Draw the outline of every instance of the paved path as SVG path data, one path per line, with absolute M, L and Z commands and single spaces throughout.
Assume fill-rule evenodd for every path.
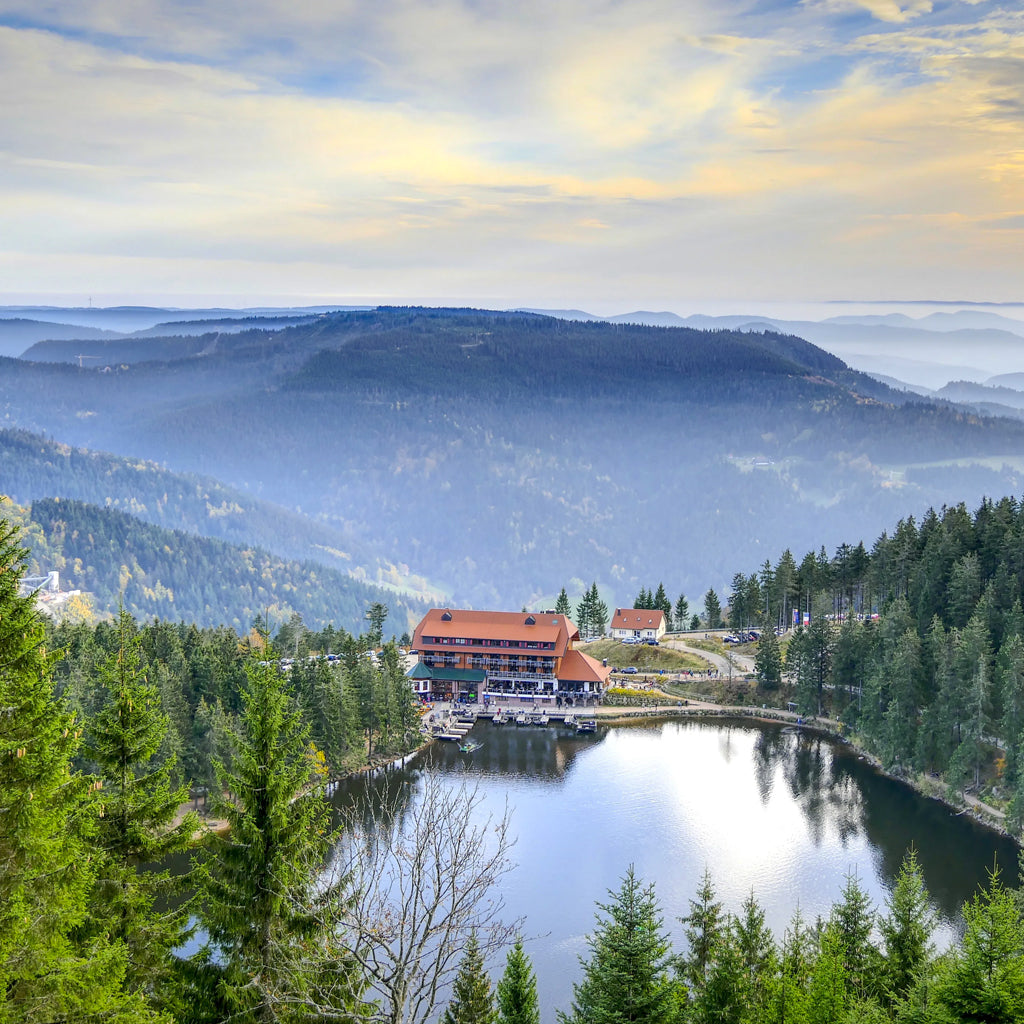
M 731 675 L 741 675 L 754 672 L 754 659 L 747 655 L 731 651 L 722 655 L 689 645 L 679 640 L 667 639 L 660 641 L 662 645 L 679 651 L 696 655 L 707 661 L 718 670 L 720 676 L 727 679 L 730 675 L 730 658 L 732 662 Z

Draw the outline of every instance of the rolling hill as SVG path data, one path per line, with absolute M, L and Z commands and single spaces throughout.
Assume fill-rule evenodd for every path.
M 888 387 L 794 334 L 566 321 L 534 314 L 469 310 L 385 309 L 333 313 L 278 331 L 250 330 L 186 340 L 199 347 L 183 358 L 139 362 L 105 373 L 70 365 L 9 361 L 0 365 L 0 408 L 7 423 L 54 436 L 63 442 L 157 461 L 173 471 L 205 475 L 340 533 L 358 547 L 371 578 L 376 565 L 403 565 L 456 601 L 507 608 L 551 601 L 562 585 L 578 589 L 595 577 L 613 600 L 626 601 L 654 577 L 695 599 L 710 585 L 723 588 L 734 566 L 776 557 L 795 531 L 819 537 L 826 546 L 859 534 L 869 540 L 895 518 L 932 506 L 1021 489 L 1024 423 L 977 415 Z

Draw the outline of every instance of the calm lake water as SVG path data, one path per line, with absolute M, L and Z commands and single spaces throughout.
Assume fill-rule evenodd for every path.
M 958 932 L 960 907 L 997 861 L 1008 881 L 1016 883 L 1017 858 L 1015 845 L 884 777 L 845 748 L 791 728 L 761 724 L 674 720 L 600 729 L 595 736 L 580 738 L 552 727 L 475 726 L 470 736 L 483 746 L 472 754 L 461 753 L 455 744 L 437 743 L 392 773 L 438 772 L 447 786 L 477 785 L 482 796 L 481 812 L 501 816 L 507 800 L 512 809 L 516 867 L 503 886 L 510 917 L 524 916 L 527 947 L 537 973 L 543 1021 L 554 1021 L 554 1008 L 568 1009 L 587 933 L 593 929 L 597 901 L 605 901 L 631 863 L 644 881 L 653 882 L 676 949 L 684 946 L 679 922 L 707 867 L 725 910 L 737 912 L 752 888 L 779 937 L 798 901 L 807 922 L 828 913 L 849 873 L 854 873 L 881 908 L 908 847 L 915 844 L 940 925 L 935 942 L 945 946 Z M 351 780 L 334 797 L 344 803 L 371 781 Z M 503 965 L 491 965 L 496 980 Z

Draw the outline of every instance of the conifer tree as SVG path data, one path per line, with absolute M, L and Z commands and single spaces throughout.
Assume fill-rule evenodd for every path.
M 467 941 L 465 951 L 453 985 L 452 998 L 442 1018 L 442 1024 L 494 1024 L 498 1018 L 494 1005 L 494 999 L 489 979 L 484 968 L 483 957 L 475 933 L 471 933 Z
M 706 592 L 704 599 L 705 618 L 706 626 L 709 630 L 715 630 L 720 628 L 722 623 L 721 616 L 721 606 L 719 598 L 715 590 L 712 588 Z
M 326 879 L 319 874 L 334 836 L 329 824 L 330 809 L 320 787 L 327 769 L 322 756 L 310 743 L 298 708 L 287 691 L 271 648 L 254 654 L 247 666 L 247 682 L 233 768 L 217 763 L 219 792 L 233 794 L 234 800 L 219 799 L 216 809 L 227 820 L 231 831 L 215 839 L 201 885 L 200 921 L 209 936 L 209 944 L 189 965 L 188 989 L 177 1010 L 180 1021 L 212 1021 L 233 1018 L 263 1022 L 278 1021 L 300 1006 L 318 1020 L 344 1019 L 357 1003 L 363 987 L 353 973 L 343 937 L 332 924 L 331 904 L 344 897 L 344 879 Z
M 775 633 L 774 628 L 767 622 L 763 622 L 761 635 L 758 641 L 755 656 L 755 668 L 759 684 L 766 689 L 777 689 L 781 685 L 783 664 L 779 640 Z
M 678 966 L 692 996 L 699 996 L 711 971 L 718 947 L 723 941 L 728 925 L 721 903 L 716 900 L 710 873 L 706 868 L 696 898 L 690 900 L 690 913 L 679 920 L 686 926 L 685 932 L 688 948 L 687 953 L 679 959 Z
M 589 622 L 591 632 L 596 635 L 603 635 L 608 621 L 608 608 L 606 603 L 601 600 L 596 582 L 593 581 L 589 593 Z
M 676 629 L 685 630 L 689 625 L 689 619 L 690 615 L 688 601 L 684 594 L 680 594 L 676 602 L 674 609 L 674 621 Z
M 887 901 L 887 914 L 878 921 L 884 950 L 884 958 L 878 978 L 881 999 L 892 1008 L 908 994 L 930 958 L 932 950 L 931 936 L 934 928 L 934 916 L 930 910 L 929 895 L 925 887 L 915 850 L 912 846 L 906 853 L 893 890 Z
M 555 608 L 555 613 L 569 617 L 571 614 L 571 605 L 565 587 L 562 588 L 556 601 Z
M 977 893 L 963 908 L 966 930 L 961 944 L 950 952 L 940 966 L 937 980 L 932 990 L 933 997 L 949 1016 L 936 1018 L 942 1020 L 990 1022 L 1017 1021 L 1024 1019 L 1024 926 L 1016 896 L 1001 883 L 998 870 L 994 870 L 984 891 Z
M 80 742 L 80 728 L 73 716 L 54 695 L 50 674 L 52 658 L 44 650 L 44 631 L 31 597 L 18 594 L 26 553 L 18 544 L 16 528 L 0 518 L 0 1020 L 31 1022 L 94 1019 L 115 1022 L 144 1021 L 152 1017 L 137 994 L 124 994 L 126 955 L 124 945 L 86 928 L 87 897 L 92 884 L 92 865 L 83 840 L 95 820 L 94 783 L 72 771 L 71 760 Z
M 167 855 L 185 850 L 198 827 L 198 816 L 190 812 L 174 825 L 179 806 L 188 800 L 188 787 L 172 785 L 173 758 L 156 765 L 154 759 L 168 730 L 168 718 L 162 711 L 158 689 L 147 681 L 140 666 L 140 645 L 133 618 L 122 607 L 117 621 L 118 649 L 107 661 L 100 678 L 108 698 L 89 725 L 86 751 L 102 781 L 101 813 L 91 840 L 99 855 L 98 875 L 92 898 L 93 928 L 101 928 L 127 945 L 129 956 L 128 984 L 142 991 L 153 992 L 165 975 L 172 951 L 183 942 L 188 930 L 188 904 L 158 913 L 155 903 L 170 896 L 172 883 L 168 872 L 138 872 L 137 864 L 163 860 Z M 188 880 L 178 879 L 172 888 L 180 889 Z
M 582 637 L 589 635 L 592 629 L 592 599 L 591 592 L 588 588 L 583 594 L 577 606 L 575 623 Z
M 668 973 L 670 947 L 652 885 L 644 887 L 630 866 L 618 892 L 610 893 L 610 902 L 600 905 L 596 930 L 588 937 L 589 959 L 580 958 L 584 974 L 582 981 L 573 985 L 573 1007 L 569 1014 L 558 1013 L 560 1024 L 591 1024 L 597 1020 L 605 1024 L 667 1024 L 676 1017 L 677 988 Z
M 523 948 L 522 940 L 518 938 L 507 956 L 504 972 L 497 985 L 497 997 L 498 1011 L 497 1024 L 540 1024 L 540 1017 L 535 975 L 529 958 Z
M 841 901 L 832 908 L 830 927 L 834 930 L 839 946 L 845 971 L 846 983 L 854 994 L 862 996 L 867 994 L 878 967 L 875 947 L 870 943 L 876 917 L 869 897 L 855 876 L 850 873 L 845 880 L 841 895 Z

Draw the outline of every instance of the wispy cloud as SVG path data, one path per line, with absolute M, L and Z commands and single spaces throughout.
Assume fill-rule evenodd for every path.
M 566 305 L 628 287 L 683 302 L 691 288 L 721 293 L 839 295 L 858 286 L 924 293 L 943 287 L 997 297 L 1020 284 L 1020 253 L 1011 254 L 1024 184 L 1024 16 L 1012 6 L 933 0 L 808 0 L 802 3 L 528 0 L 516 7 L 491 0 L 386 0 L 378 4 L 324 0 L 288 7 L 276 0 L 208 4 L 168 0 L 33 0 L 32 4 L 0 0 L 0 169 L 0 233 L 7 290 L 46 291 L 48 269 L 99 290 L 111 270 L 140 287 L 162 274 L 184 291 L 223 277 L 223 290 L 285 284 L 307 294 L 339 280 L 376 294 L 507 293 L 524 301 L 555 290 Z

